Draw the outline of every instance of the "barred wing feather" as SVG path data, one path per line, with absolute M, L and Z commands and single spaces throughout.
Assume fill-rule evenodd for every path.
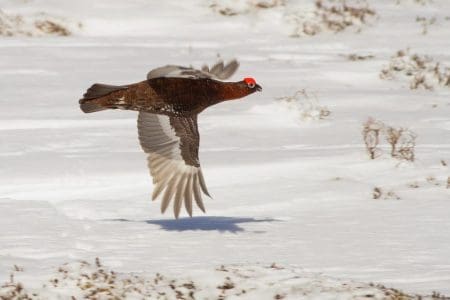
M 172 200 L 173 200 L 174 217 L 178 218 L 183 202 L 189 215 L 192 216 L 192 202 L 194 200 L 199 208 L 205 213 L 205 209 L 202 199 L 202 192 L 209 196 L 203 176 L 198 157 L 199 140 L 199 136 L 196 116 L 192 117 L 172 117 L 144 112 L 139 112 L 138 121 L 138 131 L 140 143 L 142 148 L 148 155 L 147 159 L 150 172 L 153 179 L 154 187 L 152 198 L 154 200 L 162 195 L 161 211 L 164 213 Z
M 238 60 L 233 60 L 226 64 L 221 60 L 214 65 L 210 68 L 206 65 L 203 66 L 201 70 L 196 69 L 191 67 L 186 67 L 174 65 L 168 65 L 151 70 L 147 75 L 147 79 L 151 79 L 161 77 L 177 77 L 197 79 L 202 78 L 208 78 L 222 80 L 228 79 L 230 77 L 235 73 L 239 66 Z

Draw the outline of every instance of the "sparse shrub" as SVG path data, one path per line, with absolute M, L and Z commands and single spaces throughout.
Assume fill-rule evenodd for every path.
M 408 184 L 409 189 L 410 188 L 414 188 L 415 189 L 420 187 L 420 184 L 419 186 L 418 182 L 415 181 Z
M 376 186 L 373 190 L 373 199 L 381 199 L 379 198 L 383 195 L 382 194 L 381 188 L 377 187 Z
M 431 175 L 425 178 L 424 182 L 428 184 L 429 185 L 436 187 L 440 187 L 449 188 L 450 180 L 450 176 L 442 180 L 437 179 L 435 176 Z M 418 182 L 416 181 L 413 182 L 408 184 L 408 187 L 413 188 L 418 188 L 420 187 Z
M 372 55 L 366 55 L 352 54 L 348 54 L 350 55 L 346 55 L 346 58 L 351 61 L 360 61 L 372 59 L 376 56 Z
M 369 20 L 376 16 L 376 12 L 371 8 L 365 0 L 352 1 L 340 0 L 315 0 L 315 9 L 312 14 L 294 13 L 291 17 L 295 25 L 294 31 L 292 35 L 293 37 L 312 36 L 324 31 L 327 31 L 337 33 L 345 30 L 349 28 L 355 28 L 357 32 L 361 31 L 363 26 L 367 24 Z
M 337 33 L 352 27 L 357 32 L 361 31 L 364 25 L 368 24 L 376 15 L 375 9 L 370 8 L 366 0 L 315 0 L 312 5 L 310 10 L 303 10 L 295 12 L 287 11 L 286 8 L 284 13 L 287 17 L 288 22 L 293 23 L 294 28 L 291 37 L 312 36 L 322 32 L 330 32 Z M 224 16 L 230 16 L 245 15 L 267 9 L 281 7 L 285 7 L 285 0 L 212 0 L 209 6 L 213 11 Z
M 413 162 L 415 159 L 415 142 L 417 135 L 409 129 L 400 127 L 401 128 L 396 128 L 386 125 L 382 122 L 369 117 L 367 121 L 363 125 L 363 129 L 362 133 L 365 146 L 370 158 L 374 159 L 380 155 L 382 151 L 378 148 L 380 141 L 380 135 L 385 135 L 387 141 L 391 148 L 390 155 L 394 158 Z
M 380 141 L 380 134 L 383 129 L 384 125 L 383 123 L 372 118 L 368 118 L 368 119 L 363 125 L 363 129 L 362 133 L 364 142 L 366 146 L 366 149 L 371 159 L 375 159 L 379 154 L 378 146 Z
M 152 277 L 146 277 L 130 274 L 132 275 L 119 274 L 111 270 L 101 264 L 99 259 L 97 258 L 94 265 L 84 261 L 77 263 L 65 264 L 58 268 L 57 273 L 49 280 L 50 284 L 47 288 L 54 291 L 68 289 L 72 289 L 77 295 L 76 299 L 129 299 L 133 298 L 146 299 L 195 299 L 196 286 L 191 280 L 178 280 L 166 277 L 158 273 Z
M 428 29 L 430 25 L 432 25 L 436 23 L 436 17 L 429 18 L 425 17 L 421 17 L 417 16 L 416 18 L 416 22 L 420 24 L 422 28 L 422 34 L 425 35 L 428 33 Z
M 393 191 L 388 191 L 386 194 L 385 199 L 387 199 L 400 200 L 401 198 Z
M 275 8 L 276 7 L 285 5 L 285 0 L 227 0 L 225 1 L 213 0 L 209 7 L 215 12 L 220 14 L 224 16 L 231 16 L 242 15 L 247 14 L 253 11 L 257 11 L 263 9 Z
M 373 199 L 378 200 L 378 199 L 393 200 L 400 200 L 401 198 L 392 190 L 385 192 L 379 187 L 375 187 L 372 193 Z
M 3 300 L 13 300 L 11 299 L 24 300 L 33 299 L 24 289 L 22 284 L 21 283 L 9 282 L 11 283 L 6 283 L 1 286 L 0 287 L 0 299 Z
M 388 66 L 386 66 L 380 71 L 380 79 L 391 80 L 400 77 L 410 80 L 410 89 L 417 89 L 422 87 L 427 90 L 434 90 L 435 87 L 439 86 L 446 87 L 450 87 L 450 68 L 444 66 L 440 63 L 435 61 L 430 57 L 426 56 L 422 56 L 415 54 L 411 54 L 409 49 L 399 51 L 393 56 L 392 56 Z
M 62 25 L 50 20 L 39 20 L 34 23 L 36 28 L 42 32 L 51 35 L 68 36 L 72 33 L 69 30 Z
M 76 28 L 74 27 L 81 28 L 82 27 L 81 23 L 75 24 L 71 24 L 67 20 L 49 15 L 44 13 L 41 13 L 25 17 L 26 16 L 7 14 L 0 10 L 0 36 L 42 36 L 46 35 L 67 36 L 73 34 L 69 27 Z
M 391 148 L 391 156 L 397 158 L 409 161 L 414 161 L 415 157 L 414 151 L 415 145 L 415 140 L 417 136 L 415 133 L 410 130 L 403 128 L 394 128 L 390 126 L 386 128 L 386 141 L 390 144 Z
M 397 5 L 399 5 L 403 3 L 410 2 L 417 4 L 424 5 L 430 4 L 434 1 L 432 0 L 395 0 Z
M 331 114 L 327 107 L 320 105 L 318 100 L 316 96 L 307 92 L 303 89 L 298 91 L 294 95 L 277 98 L 278 101 L 283 105 L 290 111 L 294 113 L 299 119 L 304 120 L 319 120 L 324 119 Z
M 435 176 L 428 176 L 426 179 L 426 181 L 430 184 L 435 186 L 439 186 L 441 185 L 438 180 L 437 180 Z
M 14 277 L 14 273 L 13 271 L 10 275 L 9 281 L 4 283 L 5 284 L 0 285 L 0 300 L 11 300 L 9 299 L 26 300 L 33 299 L 32 295 L 31 295 L 26 291 L 25 290 L 21 282 L 15 282 Z M 23 268 L 21 268 L 15 265 L 14 267 L 14 271 L 17 272 L 23 271 Z
M 31 293 L 20 283 L 11 282 L 0 287 L 0 300 L 57 299 L 182 299 L 188 300 L 199 299 L 257 299 L 261 292 L 268 293 L 268 297 L 275 299 L 311 297 L 335 298 L 344 297 L 361 298 L 361 294 L 368 299 L 449 299 L 437 292 L 430 296 L 410 295 L 397 290 L 380 285 L 359 283 L 351 281 L 345 281 L 308 273 L 306 277 L 299 273 L 297 268 L 261 265 L 235 265 L 223 266 L 215 270 L 213 278 L 186 279 L 166 276 L 158 273 L 152 277 L 144 274 L 128 274 L 118 273 L 101 264 L 98 259 L 94 265 L 84 261 L 62 265 L 47 283 L 36 289 Z

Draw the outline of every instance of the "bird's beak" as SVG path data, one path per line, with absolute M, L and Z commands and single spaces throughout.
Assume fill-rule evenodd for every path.
M 262 87 L 259 85 L 257 83 L 255 87 L 257 91 L 262 91 Z

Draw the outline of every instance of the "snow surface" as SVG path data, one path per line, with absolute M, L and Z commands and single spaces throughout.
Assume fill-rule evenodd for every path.
M 37 288 L 62 264 L 100 257 L 104 264 L 122 273 L 186 275 L 225 264 L 277 264 L 341 279 L 380 283 L 414 293 L 450 292 L 450 189 L 446 188 L 450 161 L 450 89 L 441 86 L 433 91 L 409 89 L 409 82 L 400 79 L 388 81 L 379 79 L 379 73 L 396 51 L 410 47 L 412 52 L 430 56 L 450 67 L 450 2 L 435 0 L 423 6 L 412 1 L 369 1 L 377 13 L 377 19 L 357 33 L 352 29 L 336 34 L 325 32 L 312 37 L 293 38 L 289 14 L 311 5 L 311 1 L 288 1 L 286 5 L 230 17 L 215 13 L 206 1 L 112 1 L 2 0 L 0 8 L 7 13 L 25 15 L 43 12 L 83 23 L 82 30 L 71 37 L 0 38 L 0 282 L 7 281 L 14 264 L 24 268 L 15 276 L 27 286 Z M 171 213 L 160 215 L 160 203 L 151 203 L 152 183 L 137 139 L 136 112 L 110 111 L 86 115 L 79 110 L 77 100 L 93 82 L 124 84 L 142 80 L 150 69 L 170 63 L 196 66 L 215 62 L 218 54 L 225 59 L 237 58 L 242 63 L 236 79 L 252 75 L 263 88 L 263 93 L 209 108 L 199 118 L 201 140 L 200 157 L 207 185 L 214 198 L 205 202 L 207 213 L 196 210 L 193 217 L 174 220 Z M 396 127 L 407 127 L 418 134 L 415 163 L 409 163 L 390 158 L 386 146 L 382 156 L 371 161 L 366 154 L 361 135 L 362 123 L 370 116 Z M 312 92 L 332 114 L 322 120 L 304 120 L 277 103 L 279 97 L 290 96 L 302 89 Z M 415 16 L 436 17 L 437 21 L 424 34 Z M 372 199 L 374 187 L 396 194 L 400 199 Z M 373 59 L 350 61 L 345 56 L 354 54 L 373 55 Z

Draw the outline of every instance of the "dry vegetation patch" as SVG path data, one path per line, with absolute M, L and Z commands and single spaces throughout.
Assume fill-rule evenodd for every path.
M 397 5 L 411 3 L 423 5 L 433 4 L 433 0 L 395 0 L 395 2 Z
M 375 58 L 375 56 L 370 54 L 366 55 L 357 54 L 355 53 L 351 53 L 353 54 L 344 55 L 348 60 L 353 61 L 361 61 L 370 60 Z
M 362 135 L 366 148 L 367 153 L 372 160 L 378 157 L 382 154 L 382 150 L 380 148 L 381 137 L 384 136 L 386 141 L 390 147 L 390 153 L 391 157 L 401 160 L 409 161 L 413 162 L 415 159 L 415 148 L 417 135 L 412 131 L 406 128 L 401 127 L 397 128 L 388 125 L 378 120 L 371 118 L 369 118 L 363 125 Z
M 275 264 L 269 265 L 242 265 L 222 266 L 197 279 L 183 279 L 166 276 L 158 273 L 153 276 L 148 276 L 118 273 L 106 267 L 98 259 L 92 264 L 85 261 L 62 265 L 51 278 L 38 289 L 33 292 L 26 289 L 23 284 L 15 282 L 13 278 L 0 287 L 0 300 L 45 299 L 181 299 L 187 300 L 200 299 L 285 299 L 332 299 L 337 298 L 372 299 L 448 299 L 446 298 L 432 298 L 436 296 L 445 297 L 436 292 L 431 296 L 423 296 L 407 294 L 398 290 L 379 285 L 354 282 L 330 278 L 319 274 L 306 273 L 298 268 L 282 267 Z
M 416 18 L 416 22 L 420 25 L 422 30 L 421 33 L 425 36 L 428 32 L 430 26 L 436 24 L 437 19 L 435 18 L 437 17 L 423 17 L 417 16 Z
M 322 32 L 332 32 L 337 33 L 352 28 L 357 32 L 361 31 L 364 25 L 368 24 L 377 15 L 375 10 L 370 7 L 366 0 L 361 0 L 349 1 L 347 0 L 315 0 L 315 9 L 312 14 L 307 15 L 300 13 L 293 15 L 293 19 L 295 24 L 295 28 L 292 37 L 313 36 Z
M 213 0 L 209 6 L 213 11 L 224 16 L 232 16 L 243 15 L 260 10 L 262 10 L 286 5 L 285 4 L 285 0 L 224 0 Z
M 378 200 L 378 199 L 391 200 L 400 200 L 401 198 L 392 190 L 388 190 L 386 191 L 380 187 L 374 187 L 372 194 L 373 198 L 373 199 Z
M 427 90 L 433 90 L 437 87 L 445 87 L 450 88 L 450 69 L 439 62 L 434 61 L 434 59 L 428 56 L 423 56 L 416 54 L 412 54 L 409 49 L 398 51 L 391 59 L 388 65 L 383 68 L 380 73 L 380 79 L 391 80 L 400 78 L 408 80 L 410 85 L 410 89 L 416 89 L 423 88 Z
M 277 98 L 277 101 L 289 111 L 293 113 L 296 119 L 305 120 L 321 120 L 326 118 L 332 113 L 327 107 L 320 104 L 315 94 L 309 93 L 304 89 L 296 91 L 292 96 L 286 96 Z
M 304 4 L 303 8 L 293 12 L 291 7 L 286 7 L 286 0 L 224 0 L 226 1 L 213 0 L 209 6 L 214 12 L 224 16 L 233 16 L 250 14 L 250 13 L 273 8 L 281 8 L 286 21 L 294 26 L 292 37 L 311 36 L 324 32 L 330 32 L 337 33 L 352 28 L 357 32 L 361 31 L 364 26 L 370 23 L 377 15 L 374 9 L 371 8 L 366 0 L 313 0 L 312 5 Z
M 48 35 L 59 36 L 67 36 L 71 35 L 74 29 L 79 29 L 82 27 L 81 23 L 74 23 L 62 18 L 53 16 L 43 13 L 27 16 L 8 14 L 0 10 L 0 36 L 44 36 Z

